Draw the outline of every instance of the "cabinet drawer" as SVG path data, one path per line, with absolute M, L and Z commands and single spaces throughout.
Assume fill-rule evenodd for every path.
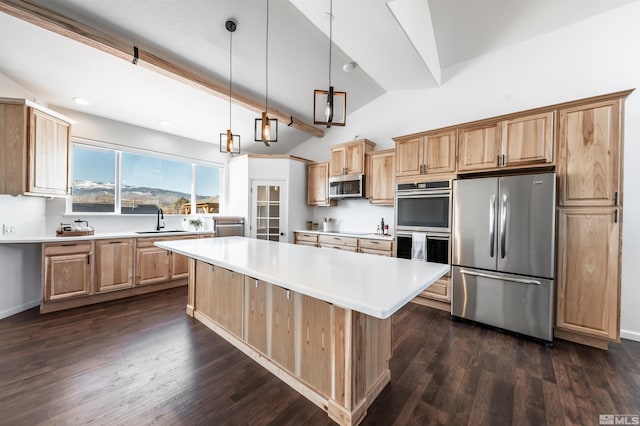
M 441 280 L 443 279 L 437 281 L 423 291 L 428 295 L 438 295 L 444 297 L 448 297 L 449 293 L 449 280 Z
M 389 257 L 392 257 L 392 251 L 388 250 L 380 250 L 364 248 L 360 247 L 360 252 L 366 254 L 371 254 Z
M 360 239 L 360 249 L 365 249 L 363 248 L 369 249 L 391 251 L 393 246 L 393 241 L 389 240 L 367 239 Z
M 304 245 L 309 246 L 316 247 L 319 245 L 314 241 L 315 242 L 302 240 L 297 240 L 296 244 L 299 245 Z
M 88 253 L 92 251 L 92 241 L 82 240 L 84 241 L 72 242 L 62 242 L 58 243 L 44 244 L 43 248 L 45 256 L 52 255 L 60 255 L 76 253 Z
M 315 244 L 317 243 L 318 239 L 318 234 L 306 233 L 295 233 L 295 236 L 296 242 L 306 241 L 307 242 L 311 242 Z
M 358 239 L 350 237 L 342 237 L 330 235 L 320 235 L 318 239 L 320 244 L 344 246 L 354 247 L 354 252 L 358 244 Z
M 323 248 L 332 248 L 345 251 L 356 252 L 357 250 L 356 246 L 339 245 L 335 244 L 325 243 L 320 243 L 320 247 Z

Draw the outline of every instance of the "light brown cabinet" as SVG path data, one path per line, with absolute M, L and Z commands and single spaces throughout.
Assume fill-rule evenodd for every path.
M 456 130 L 448 130 L 444 131 L 423 134 L 407 138 L 400 138 L 396 139 L 396 176 L 401 177 L 427 174 L 450 173 L 455 171 L 456 167 Z
M 295 244 L 312 246 L 317 247 L 318 245 L 318 234 L 312 233 L 295 232 L 295 236 L 294 240 Z
M 290 371 L 295 371 L 295 313 L 294 292 L 282 288 L 278 286 L 271 285 L 272 295 L 271 336 L 271 358 L 286 369 Z
M 542 166 L 553 164 L 554 147 L 553 142 L 554 110 L 499 121 L 470 126 L 459 130 L 458 145 L 458 171 L 475 171 L 493 169 L 504 167 Z
M 599 103 L 573 107 L 559 111 L 558 181 L 559 185 L 559 206 L 614 206 L 619 203 L 620 167 L 621 99 L 616 99 Z
M 366 165 L 365 169 L 366 173 L 365 182 L 366 196 L 371 204 L 386 205 L 394 205 L 395 199 L 395 150 L 373 151 L 366 153 Z
M 324 235 L 322 234 L 318 236 L 318 243 L 319 247 L 324 248 L 331 248 L 353 252 L 357 252 L 358 248 L 358 239 L 353 237 L 347 237 L 332 235 Z
M 393 240 L 371 239 L 359 238 L 359 251 L 362 253 L 379 255 L 389 257 L 393 257 Z
M 620 341 L 620 277 L 622 201 L 621 190 L 623 100 L 627 93 L 622 97 L 613 97 L 580 105 L 570 106 L 559 110 L 558 159 L 558 233 L 556 323 L 556 336 L 596 346 L 606 347 L 606 341 Z
M 244 309 L 245 315 L 245 330 L 244 334 L 246 342 L 258 350 L 264 353 L 268 353 L 267 338 L 267 291 L 268 287 L 267 283 L 261 281 L 246 275 L 245 280 L 245 305 Z
M 118 239 L 114 240 L 99 240 L 95 241 L 96 265 L 95 273 L 96 293 L 132 287 L 134 282 L 133 278 L 134 256 L 134 239 Z
M 61 115 L 25 100 L 0 98 L 0 138 L 3 142 L 0 148 L 0 193 L 16 195 L 23 194 L 49 196 L 66 196 L 69 192 L 70 120 Z
M 329 162 L 323 162 L 321 163 L 316 163 L 308 165 L 308 185 L 307 204 L 314 206 L 327 206 L 336 204 L 329 197 L 328 181 L 329 177 Z
M 300 377 L 308 383 L 326 395 L 331 395 L 331 346 L 332 330 L 331 326 L 333 321 L 332 314 L 332 305 L 326 302 L 300 294 L 295 295 L 300 298 L 300 306 L 302 322 L 300 357 Z
M 242 338 L 243 334 L 244 278 L 242 274 L 203 262 L 197 260 L 196 265 L 195 292 L 195 308 L 231 333 Z
M 188 277 L 188 258 L 155 246 L 154 243 L 159 241 L 174 240 L 193 238 L 188 236 L 180 237 L 141 238 L 137 238 L 136 249 L 135 263 L 136 273 L 135 286 L 151 284 Z
M 330 177 L 337 176 L 359 174 L 365 174 L 365 153 L 371 151 L 376 144 L 366 139 L 363 139 L 334 146 L 331 148 Z
M 90 240 L 76 243 L 51 243 L 43 244 L 43 264 L 42 268 L 43 284 L 43 302 L 52 301 L 90 295 L 93 291 L 93 267 L 92 263 L 93 245 Z
M 619 340 L 619 314 L 620 306 L 619 267 L 620 231 L 615 208 L 560 208 L 558 216 L 558 251 L 556 327 L 564 330 L 576 332 L 590 336 L 615 341 Z

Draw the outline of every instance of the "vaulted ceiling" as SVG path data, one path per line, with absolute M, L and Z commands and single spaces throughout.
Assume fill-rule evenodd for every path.
M 443 70 L 489 52 L 555 30 L 635 0 L 334 0 L 332 82 L 336 90 L 347 91 L 347 112 L 351 113 L 389 91 L 434 88 L 447 84 Z M 229 125 L 229 103 L 223 99 L 6 14 L 0 12 L 0 72 L 37 95 L 42 102 L 215 144 Z M 31 0 L 36 4 L 93 27 L 226 86 L 229 78 L 229 34 L 223 25 L 228 18 L 234 18 L 239 25 L 233 36 L 233 90 L 262 103 L 265 95 L 265 66 L 266 0 Z M 329 50 L 329 0 L 270 0 L 269 43 L 269 104 L 307 123 L 312 123 L 313 89 L 327 89 Z M 235 104 L 232 108 L 231 129 L 242 137 L 242 151 L 261 153 L 283 153 L 309 138 L 309 134 L 280 123 L 279 142 L 268 148 L 252 141 L 255 113 Z M 92 104 L 83 107 L 73 102 L 74 97 L 86 97 Z M 350 73 L 342 70 L 348 61 L 357 65 Z M 0 4 L 22 3 L 18 0 L 0 0 Z M 159 123 L 164 119 L 171 124 L 167 128 Z

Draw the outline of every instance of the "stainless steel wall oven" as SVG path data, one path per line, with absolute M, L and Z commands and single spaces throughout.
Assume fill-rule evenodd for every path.
M 442 181 L 435 181 L 415 183 L 402 183 L 397 185 L 396 198 L 396 213 L 395 224 L 397 232 L 422 232 L 451 233 L 451 212 L 452 200 L 451 196 L 452 188 L 451 179 Z

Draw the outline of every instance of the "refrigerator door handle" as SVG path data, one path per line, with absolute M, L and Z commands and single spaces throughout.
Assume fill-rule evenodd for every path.
M 495 206 L 496 198 L 495 194 L 493 194 L 490 199 L 489 222 L 489 232 L 490 236 L 489 241 L 490 248 L 489 246 L 490 257 L 492 258 L 494 257 L 495 243 L 495 216 L 496 210 Z
M 506 219 L 507 211 L 507 195 L 502 193 L 502 199 L 500 217 L 500 236 L 501 254 L 501 258 L 505 258 L 506 254 L 506 225 L 507 217 Z
M 487 278 L 524 284 L 541 285 L 543 284 L 540 281 L 531 279 L 525 279 L 505 276 L 495 275 L 487 273 L 466 270 L 463 269 L 459 272 L 464 275 L 469 275 Z

